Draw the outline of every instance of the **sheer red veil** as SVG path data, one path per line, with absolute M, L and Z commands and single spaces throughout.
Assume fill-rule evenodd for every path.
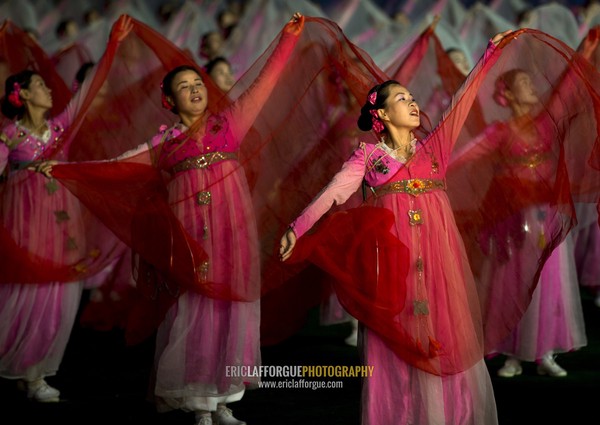
M 159 83 L 168 70 L 182 64 L 194 65 L 190 58 L 150 28 L 134 20 L 132 30 L 119 41 L 122 18 L 116 24 L 105 54 L 97 65 L 83 111 L 65 139 L 72 161 L 87 161 L 56 166 L 54 176 L 78 196 L 103 223 L 169 282 L 162 293 L 175 294 L 183 290 L 195 290 L 212 297 L 242 301 L 263 297 L 263 327 L 266 341 L 275 342 L 295 329 L 303 313 L 327 292 L 319 282 L 330 280 L 306 262 L 283 264 L 277 258 L 279 239 L 286 228 L 342 164 L 357 144 L 354 121 L 370 87 L 389 78 L 364 51 L 351 44 L 334 22 L 319 18 L 306 18 L 300 37 L 268 102 L 262 108 L 254 126 L 243 141 L 240 161 L 250 184 L 261 243 L 262 286 L 233 288 L 225 282 L 203 282 L 196 273 L 206 254 L 175 219 L 166 200 L 166 176 L 152 166 L 150 155 L 123 161 L 89 163 L 94 160 L 112 158 L 148 140 L 162 124 L 174 123 L 175 116 L 161 108 Z M 435 133 L 438 138 L 461 131 L 456 142 L 457 155 L 447 177 L 448 190 L 473 268 L 480 280 L 483 261 L 505 261 L 501 258 L 488 258 L 481 236 L 506 231 L 505 221 L 536 204 L 543 203 L 547 209 L 546 240 L 543 247 L 525 237 L 519 247 L 524 264 L 516 270 L 497 300 L 498 292 L 482 281 L 478 289 L 484 323 L 486 347 L 492 347 L 514 327 L 526 309 L 543 262 L 576 222 L 572 202 L 597 202 L 599 190 L 597 118 L 600 78 L 592 66 L 569 47 L 540 31 L 522 30 L 492 53 L 495 60 L 480 64 L 455 94 Z M 539 175 L 535 185 L 516 174 L 509 180 L 497 181 L 497 168 L 512 161 L 505 150 L 488 148 L 503 145 L 497 139 L 507 125 L 518 133 L 529 131 L 531 123 L 513 122 L 510 111 L 494 102 L 493 94 L 499 75 L 514 68 L 525 69 L 534 81 L 542 104 L 532 119 L 551 145 L 549 172 Z M 395 302 L 402 309 L 402 293 L 393 288 L 378 292 L 345 281 L 336 270 L 352 271 L 355 264 L 317 264 L 328 272 L 345 308 L 377 332 L 386 333 Z M 258 78 L 281 33 L 225 97 L 207 79 L 210 112 L 222 111 Z M 403 247 L 387 237 L 390 216 L 384 211 L 361 209 L 370 225 L 359 228 L 389 241 L 391 257 L 403 259 Z M 407 356 L 406 347 L 393 345 L 394 331 L 386 335 L 399 356 Z M 359 134 L 361 141 L 375 143 L 374 134 Z M 389 314 L 375 315 L 376 308 L 388 309 Z M 357 249 L 355 259 L 370 255 Z M 470 101 L 476 108 L 459 108 Z M 457 369 L 434 371 L 438 373 L 454 373 Z M 306 252 L 303 259 L 311 261 L 311 252 Z M 335 257 L 333 263 L 352 259 Z M 360 205 L 360 198 L 353 198 L 353 206 Z

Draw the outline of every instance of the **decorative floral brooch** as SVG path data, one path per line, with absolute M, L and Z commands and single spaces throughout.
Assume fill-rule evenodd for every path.
M 385 163 L 383 162 L 381 157 L 375 161 L 374 167 L 375 171 L 381 173 L 385 175 L 385 174 L 389 173 L 389 169 Z

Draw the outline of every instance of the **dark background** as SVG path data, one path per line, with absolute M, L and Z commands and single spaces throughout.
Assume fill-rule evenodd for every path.
M 153 359 L 153 340 L 131 347 L 125 347 L 121 331 L 99 332 L 76 325 L 58 376 L 48 378 L 48 382 L 61 390 L 61 402 L 42 404 L 28 401 L 24 393 L 17 391 L 15 381 L 0 380 L 0 423 L 4 425 L 76 424 L 81 425 L 193 425 L 193 414 L 178 411 L 158 414 L 146 398 L 148 387 L 147 383 Z M 589 345 L 578 351 L 560 355 L 557 360 L 569 373 L 564 379 L 537 375 L 534 364 L 525 362 L 523 375 L 509 379 L 496 377 L 496 370 L 503 365 L 504 358 L 497 357 L 487 361 L 494 386 L 500 425 L 539 424 L 547 425 L 570 424 L 598 424 L 600 420 L 600 308 L 595 305 L 590 295 L 582 289 L 582 297 Z M 248 391 L 241 401 L 230 405 L 237 417 L 247 421 L 248 425 L 303 424 L 319 425 L 330 424 L 358 425 L 360 421 L 360 378 L 346 378 L 342 389 L 260 389 Z M 349 323 L 325 327 L 318 325 L 316 311 L 312 311 L 304 328 L 294 336 L 280 344 L 263 348 L 263 365 L 359 365 L 357 350 L 344 344 L 344 339 L 351 331 Z

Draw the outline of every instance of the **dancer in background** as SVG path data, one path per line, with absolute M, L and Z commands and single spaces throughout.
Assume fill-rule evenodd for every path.
M 33 71 L 26 70 L 9 77 L 5 83 L 6 96 L 2 99 L 2 114 L 15 121 L 1 130 L 0 164 L 5 177 L 2 200 L 2 227 L 9 230 L 9 236 L 3 233 L 2 244 L 7 247 L 14 241 L 15 254 L 28 256 L 41 269 L 34 271 L 21 270 L 25 280 L 0 284 L 0 315 L 3 325 L 0 331 L 0 377 L 24 380 L 28 397 L 38 402 L 54 402 L 59 400 L 60 392 L 48 384 L 45 378 L 56 374 L 60 366 L 80 302 L 83 281 L 87 271 L 95 263 L 100 263 L 101 252 L 86 252 L 86 234 L 79 202 L 55 180 L 47 178 L 45 168 L 35 164 L 55 147 L 77 112 L 79 97 L 73 99 L 63 114 L 50 118 L 46 116 L 53 104 L 51 92 L 40 75 Z M 11 267 L 19 267 L 18 263 L 12 263 Z
M 536 362 L 538 374 L 564 378 L 568 372 L 555 361 L 556 354 L 577 350 L 587 344 L 574 253 L 573 235 L 569 234 L 554 250 L 546 262 L 528 308 L 519 325 L 494 351 L 508 356 L 506 362 L 497 372 L 500 377 L 510 378 L 522 373 L 521 361 Z M 515 135 L 510 125 L 503 125 L 493 130 L 497 148 L 507 152 L 507 157 L 512 154 L 515 161 L 505 167 L 498 167 L 497 176 L 507 176 L 507 181 L 515 177 L 539 193 L 543 190 L 538 183 L 547 179 L 549 174 L 555 172 L 555 162 L 551 153 L 553 142 L 544 135 L 543 122 L 533 122 L 534 128 L 528 133 L 520 132 Z M 485 278 L 494 281 L 491 285 L 503 286 L 506 279 L 505 267 L 518 267 L 520 255 L 530 256 L 532 252 L 520 250 L 521 239 L 530 236 L 538 239 L 539 248 L 545 248 L 546 221 L 549 215 L 545 203 L 540 203 L 523 210 L 506 221 L 502 226 L 511 226 L 508 234 L 498 229 L 498 233 L 481 243 L 489 243 L 490 257 L 507 256 L 505 265 L 487 268 Z M 508 71 L 498 77 L 494 98 L 514 112 L 514 121 L 521 123 L 528 119 L 533 120 L 541 104 L 534 83 L 529 74 L 521 70 Z
M 225 93 L 226 93 L 232 88 L 235 83 L 235 79 L 232 70 L 231 65 L 226 58 L 219 56 L 206 63 L 204 67 L 206 71 L 220 89 Z
M 96 274 L 114 259 L 110 241 L 115 239 L 90 240 L 88 235 L 97 223 L 82 208 L 78 200 L 57 181 L 48 177 L 53 161 L 64 160 L 68 155 L 69 144 L 65 143 L 64 136 L 84 107 L 83 98 L 95 95 L 85 85 L 70 101 L 62 112 L 54 116 L 48 116 L 54 105 L 54 96 L 40 72 L 27 69 L 11 75 L 5 80 L 5 95 L 1 100 L 2 114 L 12 122 L 4 126 L 0 135 L 0 168 L 3 174 L 2 185 L 0 234 L 1 266 L 4 271 L 0 285 L 0 319 L 4 325 L 0 328 L 0 376 L 22 382 L 29 398 L 39 402 L 57 402 L 61 396 L 59 390 L 49 385 L 45 378 L 54 375 L 58 372 L 80 303 L 83 281 Z M 114 36 L 118 43 L 122 34 L 116 29 Z M 59 90 L 56 97 L 62 101 L 64 97 Z
M 560 242 L 556 241 L 554 231 L 558 223 L 577 215 L 570 206 L 557 210 L 554 198 L 569 192 L 564 181 L 553 176 L 561 176 L 560 146 L 565 129 L 555 133 L 552 115 L 584 119 L 586 111 L 570 112 L 576 109 L 572 105 L 581 100 L 572 93 L 571 70 L 567 69 L 544 102 L 535 76 L 538 71 L 515 67 L 499 75 L 495 80 L 493 98 L 500 107 L 511 111 L 506 120 L 498 120 L 485 130 L 480 138 L 455 155 L 453 167 L 458 169 L 466 164 L 489 163 L 493 172 L 493 178 L 483 201 L 489 211 L 503 199 L 497 195 L 503 188 L 518 188 L 518 199 L 528 200 L 509 215 L 490 220 L 491 225 L 479 235 L 479 242 L 487 256 L 481 262 L 480 277 L 483 297 L 489 302 L 502 306 L 511 302 L 512 294 L 507 284 L 525 268 L 531 255 L 542 256 L 543 250 L 548 253 L 527 310 L 519 323 L 504 340 L 489 348 L 487 355 L 502 354 L 509 356 L 497 373 L 500 377 L 510 378 L 522 374 L 521 361 L 536 362 L 538 374 L 564 378 L 568 372 L 554 361 L 556 354 L 577 350 L 587 344 L 574 253 L 573 232 L 566 234 Z M 583 56 L 588 58 L 595 47 L 591 42 L 582 49 Z

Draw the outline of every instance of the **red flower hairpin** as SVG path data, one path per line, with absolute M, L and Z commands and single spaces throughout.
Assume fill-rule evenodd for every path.
M 173 107 L 172 106 L 168 101 L 163 89 L 163 84 L 162 81 L 160 85 L 161 91 L 161 101 L 163 108 L 167 109 L 168 110 L 172 110 Z
M 19 96 L 21 88 L 20 84 L 17 82 L 14 82 L 12 91 L 9 93 L 8 97 L 8 101 L 14 106 L 18 108 L 22 107 L 23 103 Z

